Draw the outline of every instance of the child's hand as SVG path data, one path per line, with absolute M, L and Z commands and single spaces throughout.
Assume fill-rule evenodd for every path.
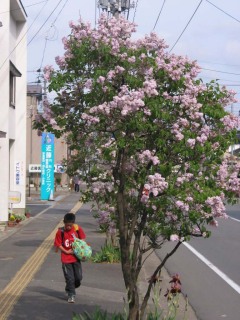
M 73 250 L 71 249 L 67 251 L 67 254 L 74 254 Z

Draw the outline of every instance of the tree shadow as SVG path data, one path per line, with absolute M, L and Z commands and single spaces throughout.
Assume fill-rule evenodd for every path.
M 76 302 L 72 304 L 67 303 L 67 298 L 64 294 L 64 292 L 60 292 L 49 288 L 39 287 L 41 286 L 35 287 L 35 286 L 27 289 L 27 291 L 23 294 L 14 307 L 11 313 L 8 318 L 8 320 L 25 320 L 29 319 L 40 320 L 71 320 L 74 313 L 78 314 L 82 314 L 86 311 L 88 314 L 92 314 L 98 309 L 103 310 L 99 303 L 96 302 L 91 299 L 87 299 L 87 297 L 84 297 L 84 293 L 76 296 Z M 109 309 L 108 315 L 110 316 L 116 312 L 120 312 L 122 309 L 120 305 L 118 306 L 117 311 L 111 309 L 111 304 L 106 304 L 106 309 Z M 11 299 L 15 299 L 14 295 Z

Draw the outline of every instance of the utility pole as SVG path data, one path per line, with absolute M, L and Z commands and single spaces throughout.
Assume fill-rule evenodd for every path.
M 135 4 L 134 1 L 130 0 L 99 0 L 98 3 L 98 7 L 100 7 L 101 8 L 103 12 L 107 12 L 108 14 L 118 18 L 120 14 L 127 14 L 127 18 L 128 18 L 130 9 L 133 8 L 134 8 Z

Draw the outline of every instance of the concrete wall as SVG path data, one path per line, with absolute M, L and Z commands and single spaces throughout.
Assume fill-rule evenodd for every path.
M 26 180 L 25 176 L 26 166 L 26 100 L 27 46 L 26 33 L 27 29 L 25 12 L 19 0 L 5 0 L 0 2 L 0 12 L 6 12 L 0 16 L 0 20 L 3 25 L 0 29 L 0 113 L 0 131 L 6 132 L 6 138 L 0 138 L 0 222 L 8 221 L 8 207 L 9 209 L 8 196 L 9 190 L 14 191 L 19 191 L 21 194 L 21 202 L 12 206 L 19 210 L 24 211 L 26 205 L 25 198 L 25 190 Z M 21 73 L 21 77 L 16 77 L 15 108 L 10 105 L 9 93 L 10 65 L 10 60 L 16 68 Z M 19 170 L 19 179 L 17 179 L 16 170 Z

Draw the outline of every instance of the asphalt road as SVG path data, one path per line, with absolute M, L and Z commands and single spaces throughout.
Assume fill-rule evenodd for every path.
M 197 256 L 189 250 L 186 246 L 182 245 L 176 253 L 171 257 L 166 265 L 167 270 L 171 275 L 176 273 L 180 274 L 184 294 L 187 294 L 191 305 L 195 311 L 199 320 L 217 320 L 221 319 L 234 320 L 240 319 L 240 238 L 240 205 L 232 207 L 228 206 L 228 214 L 239 221 L 230 218 L 226 220 L 219 220 L 219 228 L 212 228 L 212 236 L 208 239 L 199 238 L 191 240 L 188 244 L 204 257 L 208 261 L 202 262 L 201 256 Z M 165 255 L 174 245 L 174 243 L 167 243 L 162 250 L 157 251 L 161 260 Z

